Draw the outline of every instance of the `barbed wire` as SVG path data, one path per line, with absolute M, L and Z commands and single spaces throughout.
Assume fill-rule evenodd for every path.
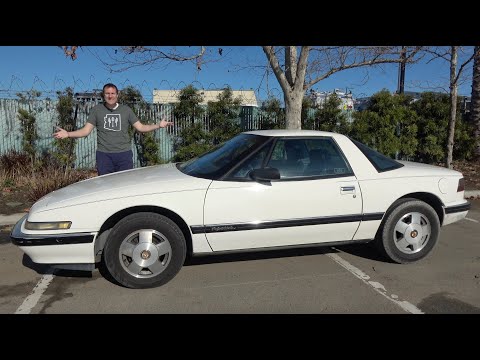
M 37 76 L 34 77 L 32 81 L 28 81 L 16 75 L 12 75 L 8 80 L 0 80 L 0 98 L 9 99 L 17 99 L 19 94 L 25 95 L 34 90 L 40 92 L 39 99 L 56 99 L 58 92 L 63 93 L 67 88 L 71 88 L 74 93 L 93 93 L 98 94 L 102 89 L 104 84 L 110 82 L 115 83 L 120 90 L 131 87 L 138 91 L 146 102 L 153 103 L 155 99 L 157 103 L 171 100 L 171 96 L 162 98 L 162 95 L 155 95 L 155 90 L 167 90 L 171 93 L 178 95 L 180 91 L 189 85 L 193 86 L 201 92 L 203 91 L 222 90 L 227 87 L 239 93 L 253 91 L 259 107 L 265 101 L 271 98 L 277 98 L 282 104 L 284 99 L 282 89 L 278 86 L 272 86 L 272 82 L 269 78 L 269 74 L 267 72 L 260 83 L 256 88 L 234 87 L 227 83 L 222 83 L 208 82 L 203 83 L 197 80 L 189 82 L 182 81 L 174 82 L 165 79 L 157 80 L 153 85 L 151 81 L 144 80 L 140 81 L 133 81 L 128 78 L 119 81 L 110 77 L 99 79 L 93 74 L 86 79 L 78 78 L 74 76 L 70 79 L 61 78 L 57 75 L 51 80 L 47 81 Z M 365 97 L 366 94 L 361 91 L 352 97 Z M 417 83 L 416 87 L 421 88 Z
M 177 84 L 167 80 L 159 80 L 157 85 L 153 86 L 146 80 L 141 81 L 140 83 L 132 81 L 128 78 L 121 81 L 116 81 L 110 77 L 99 80 L 94 75 L 90 75 L 88 79 L 81 79 L 73 76 L 71 80 L 67 80 L 56 75 L 50 83 L 36 76 L 30 83 L 33 85 L 27 85 L 26 82 L 16 75 L 12 75 L 12 77 L 7 81 L 0 80 L 0 98 L 17 99 L 19 94 L 26 94 L 34 90 L 40 92 L 39 99 L 56 98 L 58 92 L 64 92 L 67 88 L 71 88 L 74 93 L 96 93 L 103 88 L 104 84 L 110 82 L 115 83 L 120 90 L 131 87 L 139 91 L 145 101 L 153 103 L 155 90 L 168 90 L 173 91 L 177 94 L 184 88 L 191 85 L 200 91 L 222 90 L 229 86 L 232 90 L 242 92 L 253 91 L 257 100 L 259 105 L 264 101 L 273 96 L 283 102 L 283 94 L 282 89 L 273 87 L 268 83 L 268 90 L 260 86 L 256 88 L 234 87 L 227 83 L 218 84 L 211 82 L 204 84 L 197 80 L 191 82 L 179 81 Z

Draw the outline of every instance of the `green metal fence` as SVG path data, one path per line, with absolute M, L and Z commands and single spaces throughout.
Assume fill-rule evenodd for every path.
M 38 152 L 54 152 L 54 142 L 53 134 L 58 123 L 58 114 L 56 108 L 58 101 L 46 99 L 29 101 L 28 103 L 22 103 L 16 99 L 0 99 L 0 155 L 12 150 L 21 151 L 23 136 L 21 129 L 21 123 L 18 118 L 18 109 L 22 108 L 35 113 L 38 138 L 35 145 Z M 136 110 L 139 120 L 148 119 L 152 122 L 158 122 L 163 118 L 174 122 L 174 126 L 158 130 L 153 133 L 156 141 L 159 145 L 159 158 L 168 163 L 174 156 L 173 144 L 175 139 L 187 122 L 174 118 L 172 105 L 158 104 L 151 104 L 148 110 Z M 96 128 L 89 136 L 75 140 L 76 168 L 95 168 L 96 138 Z M 262 119 L 265 117 L 255 107 L 242 107 L 238 119 L 243 131 L 252 130 L 261 128 Z M 90 109 L 97 104 L 93 102 L 79 103 L 75 103 L 76 129 L 82 128 L 87 119 Z M 140 167 L 136 146 L 132 138 L 132 150 L 136 167 Z M 204 115 L 202 121 L 208 131 L 208 116 Z

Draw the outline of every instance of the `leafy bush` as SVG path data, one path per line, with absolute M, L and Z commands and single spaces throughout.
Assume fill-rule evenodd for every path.
M 354 113 L 354 120 L 351 130 L 351 136 L 382 153 L 391 157 L 399 156 L 403 158 L 413 157 L 417 148 L 418 144 L 417 134 L 418 130 L 417 123 L 418 115 L 411 107 L 412 98 L 404 95 L 392 95 L 386 89 L 373 95 L 370 100 L 367 110 Z
M 412 108 L 418 115 L 418 136 L 419 143 L 416 152 L 416 160 L 431 163 L 437 163 L 442 161 L 446 158 L 447 152 L 447 145 L 448 127 L 450 116 L 450 100 L 449 95 L 429 92 L 425 92 L 418 101 L 412 104 Z M 453 154 L 455 159 L 469 159 L 473 156 L 474 150 L 474 133 L 472 125 L 466 122 L 461 116 L 459 103 L 457 107 L 457 112 Z
M 184 128 L 176 138 L 175 140 L 174 147 L 176 151 L 173 161 L 176 162 L 182 162 L 191 159 L 204 153 L 213 148 L 213 147 L 208 140 L 208 133 L 204 129 L 204 123 L 198 122 L 191 126 Z
M 209 127 L 208 140 L 212 146 L 218 145 L 230 139 L 241 132 L 241 129 L 239 121 L 240 106 L 241 102 L 240 98 L 233 98 L 233 94 L 231 88 L 227 87 L 218 96 L 217 101 L 209 101 L 207 107 L 207 111 L 209 118 Z
M 262 103 L 261 109 L 261 114 L 259 128 L 262 129 L 285 129 L 286 125 L 285 112 L 281 106 L 281 102 L 277 98 L 271 97 Z
M 34 105 L 36 101 L 40 96 L 41 92 L 35 90 L 31 90 L 25 95 L 21 93 L 17 93 L 19 100 L 20 104 L 27 107 L 29 109 L 21 108 L 18 109 L 18 118 L 21 124 L 21 131 L 23 135 L 23 139 L 22 143 L 23 151 L 29 154 L 33 161 L 35 159 L 36 151 L 36 145 L 35 143 L 38 138 L 38 135 L 36 125 L 36 119 L 37 109 Z
M 155 138 L 154 132 L 142 133 L 136 131 L 130 126 L 129 131 L 130 138 L 133 138 L 137 150 L 138 158 L 142 167 L 147 166 L 154 165 L 162 163 L 158 153 L 159 151 L 159 146 Z M 149 104 L 144 100 L 140 91 L 131 86 L 128 86 L 121 90 L 119 96 L 119 102 L 131 107 L 138 119 L 145 124 L 150 124 L 154 122 L 152 118 L 149 116 L 151 113 Z
M 204 113 L 200 109 L 200 103 L 203 97 L 195 95 L 197 90 L 189 85 L 180 92 L 179 98 L 180 102 L 175 107 L 174 114 L 184 117 L 180 119 L 176 118 L 175 121 L 182 129 L 175 139 L 174 144 L 175 155 L 173 161 L 185 161 L 197 156 L 211 149 L 217 145 L 226 141 L 241 132 L 241 128 L 238 120 L 239 116 L 241 99 L 233 99 L 233 94 L 230 88 L 226 88 L 223 92 L 218 95 L 218 100 L 208 102 L 207 109 L 209 121 L 205 123 Z
M 74 131 L 76 126 L 76 115 L 78 108 L 77 106 L 74 112 L 74 107 L 73 90 L 69 86 L 64 92 L 57 92 L 58 97 L 58 101 L 56 108 L 58 114 L 58 118 L 57 120 L 58 126 L 68 131 Z M 75 146 L 75 139 L 71 138 L 65 139 L 54 139 L 54 145 L 56 150 L 54 153 L 55 157 L 61 165 L 65 169 L 72 167 L 75 162 L 76 155 L 74 150 Z
M 349 134 L 349 126 L 346 115 L 339 106 L 343 103 L 336 93 L 332 95 L 328 96 L 324 104 L 316 108 L 313 118 L 306 118 L 304 121 L 304 128 L 307 129 L 335 132 L 345 134 Z

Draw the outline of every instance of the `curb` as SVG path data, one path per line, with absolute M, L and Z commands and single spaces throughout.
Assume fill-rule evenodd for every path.
M 9 225 L 13 225 L 19 220 L 26 214 L 26 212 L 24 213 L 19 213 L 8 215 L 4 215 L 0 214 L 0 226 Z
M 480 190 L 467 190 L 469 191 L 465 191 L 464 197 L 467 199 L 480 199 Z

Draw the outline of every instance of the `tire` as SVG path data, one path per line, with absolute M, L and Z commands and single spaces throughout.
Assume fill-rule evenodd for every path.
M 377 240 L 378 247 L 385 256 L 394 262 L 399 263 L 411 263 L 426 257 L 433 249 L 438 239 L 440 227 L 440 222 L 437 214 L 433 208 L 425 202 L 414 199 L 403 199 L 388 213 Z
M 124 218 L 115 225 L 109 235 L 104 250 L 104 260 L 107 270 L 118 283 L 129 288 L 148 288 L 160 286 L 171 280 L 179 271 L 184 263 L 186 255 L 186 243 L 183 233 L 175 223 L 167 217 L 154 213 L 143 212 L 129 215 Z

